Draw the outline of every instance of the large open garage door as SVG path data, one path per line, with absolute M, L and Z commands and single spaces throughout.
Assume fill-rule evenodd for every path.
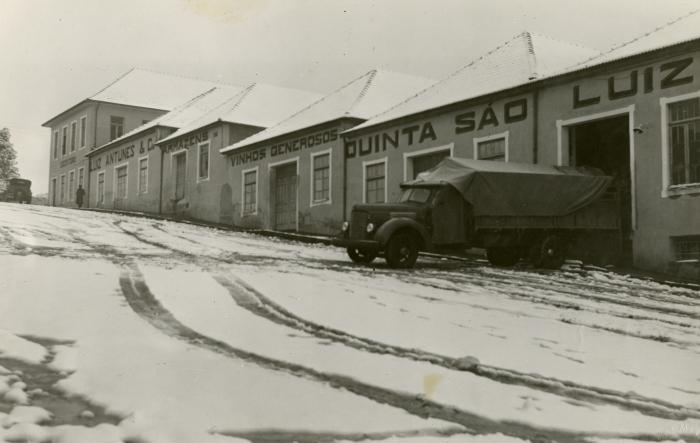
M 297 230 L 297 166 L 296 162 L 274 167 L 274 229 L 284 231 Z
M 611 117 L 578 124 L 569 128 L 569 152 L 570 164 L 576 166 L 590 166 L 598 168 L 614 178 L 613 185 L 619 196 L 619 211 L 622 231 L 621 248 L 623 262 L 630 262 L 632 255 L 632 202 L 630 156 L 629 115 Z

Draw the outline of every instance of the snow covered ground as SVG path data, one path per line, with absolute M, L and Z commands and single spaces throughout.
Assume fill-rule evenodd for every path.
M 353 265 L 341 250 L 165 221 L 46 207 L 0 204 L 0 441 L 124 443 L 272 441 L 512 442 L 700 441 L 700 292 L 600 270 L 577 267 L 555 272 L 493 268 L 482 262 L 421 259 L 414 271 L 393 271 L 378 261 L 373 268 Z

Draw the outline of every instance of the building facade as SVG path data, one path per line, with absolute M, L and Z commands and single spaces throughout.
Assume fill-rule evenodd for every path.
M 88 100 L 44 123 L 44 126 L 51 128 L 49 176 L 49 205 L 56 206 L 76 207 L 76 190 L 80 184 L 87 191 L 89 185 L 87 181 L 89 170 L 87 155 L 89 151 L 157 117 L 166 111 Z

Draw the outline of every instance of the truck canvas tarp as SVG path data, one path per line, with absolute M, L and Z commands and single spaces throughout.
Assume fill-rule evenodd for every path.
M 402 185 L 408 187 L 450 184 L 473 206 L 474 216 L 563 216 L 579 210 L 599 198 L 605 191 L 612 181 L 611 177 L 603 175 L 600 171 L 590 168 L 559 167 L 531 164 L 462 159 L 449 157 L 432 169 L 419 174 L 417 178 Z

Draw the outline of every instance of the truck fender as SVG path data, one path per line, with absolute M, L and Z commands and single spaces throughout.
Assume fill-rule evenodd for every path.
M 420 235 L 423 245 L 423 249 L 430 249 L 431 241 L 430 235 L 424 227 L 413 219 L 402 217 L 397 218 L 393 218 L 381 225 L 374 237 L 379 243 L 381 248 L 385 248 L 389 240 L 394 233 L 401 229 L 408 228 L 414 230 Z

